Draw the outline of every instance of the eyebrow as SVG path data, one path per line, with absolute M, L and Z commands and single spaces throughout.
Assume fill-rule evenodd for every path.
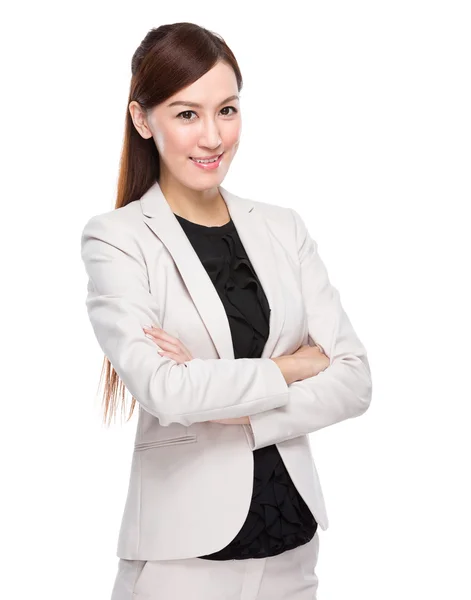
M 179 100 L 180 101 L 175 101 L 167 105 L 168 107 L 172 107 L 178 105 L 190 106 L 193 107 L 202 108 L 201 104 L 195 102 Z M 237 95 L 232 95 L 227 98 L 220 103 L 219 106 L 227 102 L 235 99 L 239 100 L 239 96 Z

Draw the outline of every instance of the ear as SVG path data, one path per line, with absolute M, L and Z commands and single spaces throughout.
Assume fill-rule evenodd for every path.
M 148 125 L 146 112 L 140 105 L 137 101 L 131 101 L 128 108 L 135 127 L 138 132 L 144 139 L 148 139 L 152 137 L 152 133 Z

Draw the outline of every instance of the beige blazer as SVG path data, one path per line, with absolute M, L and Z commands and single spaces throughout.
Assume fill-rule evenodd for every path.
M 321 487 L 308 438 L 309 433 L 364 413 L 371 403 L 372 383 L 367 354 L 341 304 L 338 291 L 332 285 L 315 243 L 298 213 L 293 209 L 239 197 L 223 188 L 219 188 L 245 248 L 264 289 L 271 307 L 269 336 L 260 359 L 234 359 L 231 332 L 223 304 L 211 280 L 167 202 L 157 182 L 140 199 L 120 208 L 91 217 L 83 228 L 80 251 L 89 280 L 86 306 L 96 339 L 131 394 L 138 400 L 139 413 L 128 489 L 117 546 L 117 556 L 126 559 L 151 560 L 181 559 L 210 554 L 224 547 L 236 536 L 246 519 L 253 491 L 253 451 L 275 443 L 294 483 L 323 530 L 329 525 Z M 292 353 L 303 344 L 320 343 L 330 360 L 330 366 L 314 377 L 287 385 L 276 363 L 269 358 Z M 152 324 L 181 339 L 195 358 L 180 365 L 170 358 L 160 356 L 155 342 L 146 337 L 141 327 Z M 250 416 L 251 425 L 231 425 L 207 422 L 211 420 Z

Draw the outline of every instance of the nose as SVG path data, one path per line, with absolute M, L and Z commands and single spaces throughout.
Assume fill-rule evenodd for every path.
M 222 141 L 217 124 L 213 119 L 207 119 L 202 126 L 202 130 L 199 142 L 201 146 L 209 148 L 214 149 L 218 148 L 221 144 Z

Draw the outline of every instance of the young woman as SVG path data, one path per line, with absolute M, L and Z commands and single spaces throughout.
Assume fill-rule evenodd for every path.
M 240 197 L 220 186 L 238 149 L 241 133 L 240 91 L 243 82 L 236 58 L 220 36 L 192 23 L 178 23 L 151 30 L 134 53 L 116 209 L 91 217 L 82 231 L 82 256 L 89 279 L 86 305 L 96 338 L 105 355 L 105 417 L 111 418 L 126 389 L 132 394 L 131 417 L 136 401 L 139 411 L 128 492 L 118 542 L 119 565 L 111 600 L 313 600 L 317 595 L 318 526 L 326 530 L 329 522 L 307 434 L 365 412 L 371 402 L 371 377 L 366 351 L 353 329 L 301 216 L 293 209 Z

